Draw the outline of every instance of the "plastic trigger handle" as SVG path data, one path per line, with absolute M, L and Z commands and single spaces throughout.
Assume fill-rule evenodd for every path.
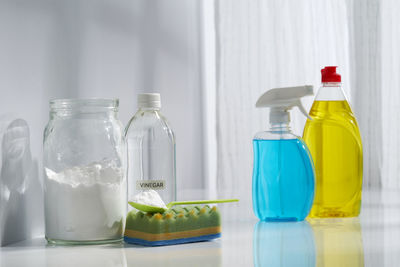
M 308 119 L 313 120 L 312 117 L 309 116 L 309 115 L 303 106 L 299 98 L 298 102 L 297 100 L 295 105 L 299 108 L 299 109 Z

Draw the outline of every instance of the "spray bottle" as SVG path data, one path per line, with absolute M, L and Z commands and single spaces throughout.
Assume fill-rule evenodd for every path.
M 270 130 L 257 133 L 253 140 L 254 157 L 253 180 L 253 208 L 256 215 L 261 221 L 302 221 L 308 214 L 311 208 L 314 196 L 315 176 L 314 167 L 311 155 L 306 145 L 300 137 L 292 133 L 289 126 L 290 118 L 289 110 L 296 105 L 306 117 L 310 118 L 302 105 L 300 98 L 314 94 L 312 86 L 300 86 L 296 87 L 278 88 L 269 90 L 260 97 L 256 104 L 256 108 L 271 107 L 270 116 Z

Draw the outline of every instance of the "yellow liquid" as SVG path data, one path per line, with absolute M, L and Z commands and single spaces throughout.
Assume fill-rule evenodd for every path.
M 316 174 L 316 191 L 313 206 L 309 215 L 311 217 L 354 217 L 359 215 L 361 203 L 362 180 L 363 166 L 361 138 L 356 120 L 347 101 L 315 101 L 311 109 L 310 115 L 314 120 L 307 120 L 304 131 L 303 138 L 307 145 L 311 153 L 314 162 Z

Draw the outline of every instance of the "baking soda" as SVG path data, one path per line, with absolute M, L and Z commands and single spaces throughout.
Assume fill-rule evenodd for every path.
M 123 171 L 114 161 L 106 160 L 99 162 L 95 162 L 85 166 L 78 166 L 67 169 L 57 173 L 45 167 L 45 172 L 47 177 L 45 185 L 46 238 L 50 239 L 72 241 L 97 241 L 115 239 L 121 239 L 123 235 L 127 205 L 127 189 Z
M 162 208 L 167 209 L 166 205 L 165 204 L 158 193 L 154 190 L 146 190 L 136 195 L 132 200 L 134 202 L 141 204 L 153 206 Z

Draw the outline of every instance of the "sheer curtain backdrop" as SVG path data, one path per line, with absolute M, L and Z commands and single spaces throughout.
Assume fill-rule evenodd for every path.
M 327 65 L 337 65 L 341 75 L 344 89 L 348 96 L 361 128 L 364 152 L 364 188 L 399 188 L 400 128 L 400 68 L 400 32 L 399 1 L 357 0 L 331 0 L 327 1 L 311 0 L 296 1 L 292 0 L 240 0 L 236 1 L 216 0 L 217 58 L 217 85 L 216 102 L 218 167 L 217 171 L 218 191 L 221 196 L 235 196 L 241 199 L 241 212 L 252 218 L 251 187 L 253 157 L 252 152 L 252 138 L 256 132 L 267 129 L 268 125 L 268 113 L 266 109 L 255 109 L 256 98 L 270 88 L 285 86 L 311 84 L 315 86 L 314 93 L 318 90 L 320 83 L 320 69 Z M 292 114 L 292 122 L 294 133 L 302 135 L 305 119 L 296 109 Z M 308 110 L 314 97 L 310 97 L 303 102 Z

